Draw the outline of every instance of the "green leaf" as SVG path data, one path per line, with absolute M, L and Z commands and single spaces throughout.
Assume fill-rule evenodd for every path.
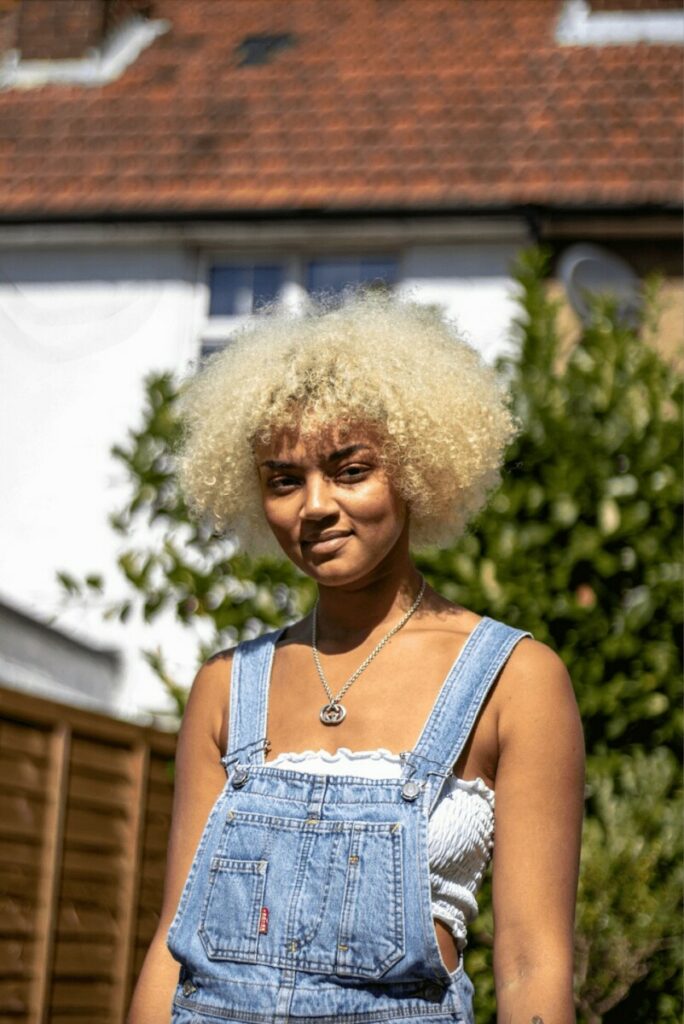
M 69 595 L 81 595 L 81 586 L 77 580 L 71 575 L 64 571 L 57 571 L 56 575 L 58 580 Z

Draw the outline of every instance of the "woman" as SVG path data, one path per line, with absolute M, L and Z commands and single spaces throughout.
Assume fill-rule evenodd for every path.
M 467 925 L 477 913 L 476 894 L 493 848 L 494 969 L 499 1023 L 568 1024 L 573 1020 L 573 927 L 583 803 L 584 739 L 569 673 L 554 651 L 524 631 L 450 602 L 427 586 L 411 559 L 411 549 L 457 539 L 499 481 L 503 453 L 517 430 L 501 380 L 433 309 L 375 294 L 355 294 L 332 308 L 320 303 L 302 318 L 276 310 L 252 319 L 233 342 L 185 384 L 181 401 L 185 430 L 179 457 L 179 478 L 191 509 L 237 531 L 251 553 L 278 549 L 318 585 L 318 602 L 305 619 L 210 658 L 196 673 L 179 736 L 175 793 L 163 911 L 132 1002 L 128 1024 L 268 1022 L 472 1022 L 472 985 L 463 964 Z

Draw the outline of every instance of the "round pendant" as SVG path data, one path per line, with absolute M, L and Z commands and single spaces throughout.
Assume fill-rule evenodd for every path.
M 319 716 L 322 723 L 326 725 L 337 725 L 341 723 L 346 716 L 346 709 L 340 704 L 334 702 L 326 705 L 321 708 Z

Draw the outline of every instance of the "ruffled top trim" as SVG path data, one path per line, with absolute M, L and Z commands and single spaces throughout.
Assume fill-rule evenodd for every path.
M 299 752 L 283 752 L 271 761 L 267 761 L 266 764 L 275 766 L 284 761 L 295 764 L 312 760 L 318 760 L 325 763 L 336 764 L 343 762 L 366 761 L 383 762 L 401 768 L 401 760 L 399 755 L 381 747 L 369 750 L 354 751 L 347 747 L 340 747 L 333 753 L 323 749 L 315 750 L 311 749 Z M 461 789 L 478 792 L 483 796 L 493 805 L 495 797 L 495 791 L 488 786 L 480 776 L 467 780 L 453 776 L 448 782 Z

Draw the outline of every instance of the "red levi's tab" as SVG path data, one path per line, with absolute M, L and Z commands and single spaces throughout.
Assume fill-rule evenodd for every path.
M 259 922 L 259 934 L 267 934 L 268 930 L 269 911 L 267 907 L 263 906 L 261 910 Z

